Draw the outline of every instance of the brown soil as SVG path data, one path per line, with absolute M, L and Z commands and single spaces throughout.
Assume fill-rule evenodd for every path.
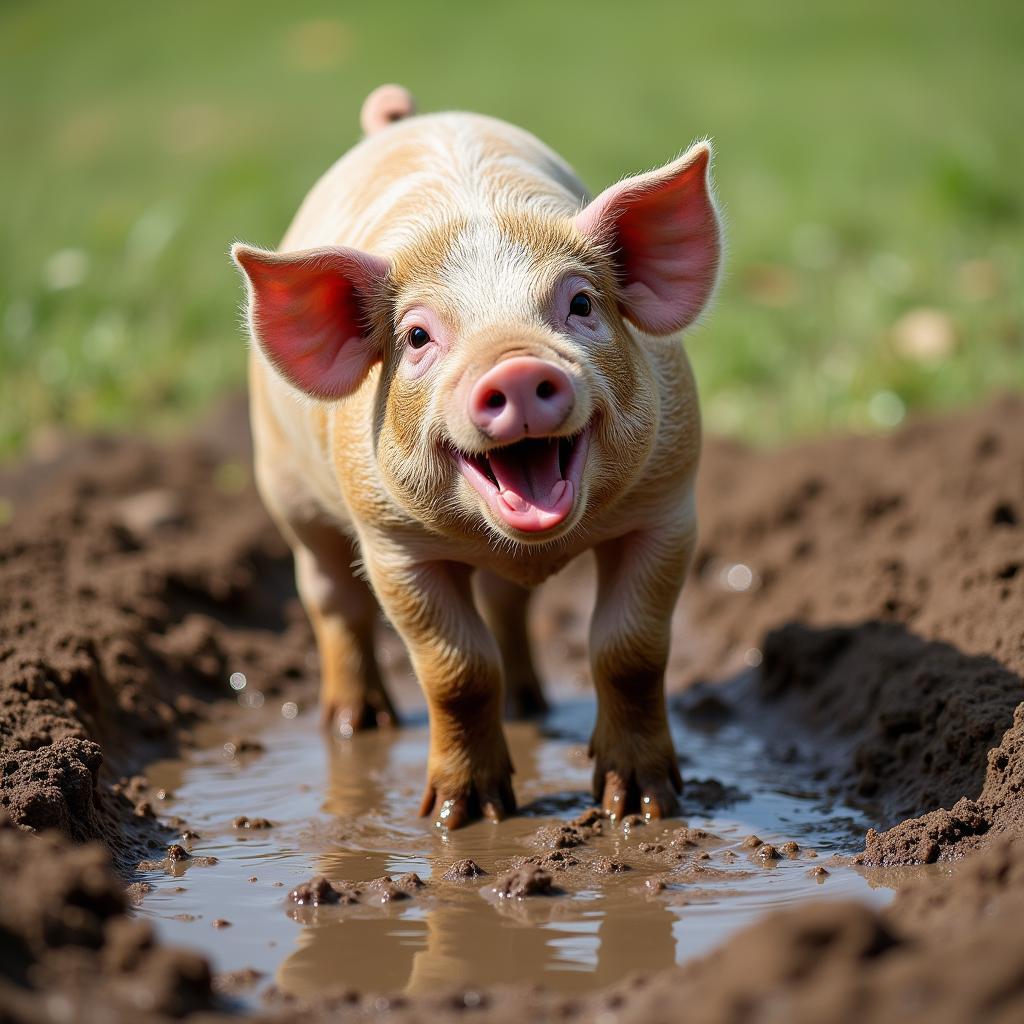
M 691 715 L 755 715 L 772 731 L 782 756 L 807 757 L 839 795 L 869 810 L 881 829 L 867 833 L 862 861 L 871 865 L 964 859 L 952 872 L 911 882 L 881 914 L 853 904 L 812 905 L 766 917 L 703 960 L 578 999 L 519 989 L 465 992 L 419 1000 L 359 993 L 314 1008 L 271 1002 L 267 1015 L 291 1019 L 445 1018 L 670 1020 L 1011 1021 L 1024 1016 L 1024 709 L 1024 400 L 1007 397 L 981 410 L 916 423 L 887 438 L 835 438 L 767 454 L 712 440 L 706 448 L 701 490 L 703 540 L 679 615 L 671 681 Z M 189 744 L 195 724 L 224 714 L 227 676 L 235 664 L 258 666 L 262 693 L 313 687 L 309 632 L 291 592 L 289 560 L 247 481 L 243 419 L 234 408 L 186 444 L 162 448 L 127 438 L 70 445 L 54 462 L 17 467 L 0 480 L 0 494 L 14 501 L 15 521 L 0 537 L 0 806 L 9 819 L 0 829 L 0 1020 L 157 1020 L 205 1009 L 207 1018 L 230 1009 L 231 983 L 214 988 L 201 957 L 157 945 L 146 924 L 126 917 L 129 899 L 110 862 L 123 871 L 143 857 L 173 859 L 152 810 L 160 798 L 140 773 L 152 758 Z M 580 671 L 585 569 L 572 569 L 543 597 L 537 614 L 544 660 Z M 551 879 L 554 854 L 573 856 L 573 838 L 595 822 L 579 821 L 542 836 L 509 892 Z M 393 879 L 380 892 L 405 894 Z

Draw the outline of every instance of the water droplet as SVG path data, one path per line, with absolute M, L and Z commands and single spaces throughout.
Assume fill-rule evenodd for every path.
M 737 563 L 727 569 L 725 575 L 725 581 L 727 586 L 731 589 L 738 592 L 743 592 L 750 589 L 754 580 L 754 575 L 750 567 L 742 563 Z
M 231 688 L 237 691 L 243 690 L 247 684 L 247 678 L 242 672 L 233 672 L 229 678 L 229 684 Z

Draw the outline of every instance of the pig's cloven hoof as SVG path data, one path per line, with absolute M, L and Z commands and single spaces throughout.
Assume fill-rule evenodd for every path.
M 620 821 L 629 814 L 637 813 L 647 820 L 654 820 L 676 816 L 679 812 L 678 794 L 682 788 L 682 780 L 674 760 L 666 770 L 639 770 L 629 775 L 614 769 L 605 770 L 599 763 L 594 776 L 594 796 L 600 801 L 603 814 L 613 821 Z
M 452 793 L 428 783 L 420 808 L 420 816 L 433 816 L 435 828 L 457 829 L 480 817 L 496 824 L 516 811 L 516 801 L 510 778 L 506 776 L 483 785 L 474 785 L 469 792 Z
M 356 732 L 377 728 L 386 728 L 398 725 L 398 718 L 387 694 L 382 690 L 369 692 L 363 698 L 346 700 L 324 700 L 321 707 L 321 719 L 323 726 L 333 734 L 348 739 Z

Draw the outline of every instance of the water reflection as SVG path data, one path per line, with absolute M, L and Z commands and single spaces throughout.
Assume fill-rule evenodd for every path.
M 211 733 L 207 750 L 149 774 L 177 792 L 169 812 L 179 814 L 203 835 L 193 852 L 217 856 L 218 865 L 186 873 L 177 889 L 163 884 L 141 906 L 169 940 L 203 947 L 221 971 L 253 966 L 273 974 L 281 990 L 298 995 L 336 994 L 349 988 L 405 993 L 529 980 L 563 991 L 580 991 L 616 981 L 636 971 L 660 969 L 708 951 L 730 933 L 767 910 L 806 898 L 848 896 L 884 902 L 894 878 L 830 862 L 830 853 L 855 851 L 865 824 L 851 809 L 830 803 L 800 759 L 774 759 L 769 741 L 738 721 L 673 714 L 673 729 L 689 783 L 683 802 L 689 825 L 714 834 L 673 859 L 669 845 L 681 822 L 608 832 L 562 854 L 588 864 L 601 860 L 632 864 L 634 871 L 608 872 L 608 864 L 551 873 L 565 894 L 510 902 L 496 898 L 487 886 L 522 858 L 551 852 L 538 846 L 538 828 L 571 818 L 589 805 L 590 764 L 584 750 L 595 712 L 591 700 L 558 703 L 541 728 L 516 722 L 507 729 L 522 814 L 497 826 L 480 822 L 448 836 L 417 816 L 428 744 L 425 717 L 400 730 L 359 735 L 345 742 L 321 739 L 311 712 L 291 719 L 254 710 L 249 735 L 258 736 L 265 752 L 247 758 L 223 757 L 224 730 Z M 411 899 L 378 905 L 299 907 L 286 899 L 287 891 L 316 874 L 353 884 L 414 871 L 430 884 Z M 789 839 L 820 854 L 760 864 L 743 841 L 752 831 L 779 847 Z M 474 859 L 490 875 L 454 883 L 441 878 L 454 861 Z M 243 836 L 229 825 L 237 814 L 260 815 L 278 823 L 275 828 Z M 230 919 L 236 927 L 221 932 L 203 925 L 216 916 Z M 809 876 L 810 868 L 828 864 L 823 883 Z
M 511 975 L 572 989 L 615 980 L 633 971 L 671 966 L 677 958 L 673 926 L 679 918 L 666 901 L 651 898 L 640 877 L 608 878 L 602 888 L 523 900 L 500 899 L 488 891 L 496 873 L 537 850 L 529 842 L 551 811 L 573 815 L 588 806 L 585 780 L 588 769 L 563 743 L 539 742 L 534 727 L 512 726 L 510 740 L 518 788 L 527 793 L 554 782 L 572 784 L 554 798 L 528 800 L 521 816 L 497 827 L 483 822 L 449 835 L 441 831 L 425 838 L 426 821 L 409 821 L 410 787 L 395 788 L 395 779 L 417 780 L 423 765 L 417 735 L 359 736 L 353 743 L 328 743 L 324 808 L 339 824 L 339 842 L 315 856 L 315 871 L 331 879 L 358 883 L 411 870 L 438 881 L 454 861 L 470 858 L 488 867 L 490 877 L 439 885 L 439 891 L 384 907 L 300 908 L 294 915 L 305 924 L 294 951 L 280 966 L 276 980 L 283 992 L 300 993 L 337 991 L 351 985 L 414 993 L 445 988 L 507 982 Z M 601 846 L 621 856 L 622 839 L 612 836 Z

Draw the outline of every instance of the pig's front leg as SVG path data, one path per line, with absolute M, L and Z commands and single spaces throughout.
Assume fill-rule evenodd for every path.
M 614 820 L 636 810 L 651 819 L 674 815 L 678 808 L 676 795 L 681 789 L 681 778 L 667 720 L 664 691 L 664 675 L 670 644 L 671 617 L 690 561 L 694 540 L 694 530 L 660 533 L 635 533 L 597 548 L 598 594 L 590 634 L 591 662 L 598 700 L 597 721 L 590 745 L 595 762 L 594 793 L 604 812 Z
M 502 679 L 498 646 L 474 606 L 469 567 L 449 562 L 410 564 L 394 552 L 364 545 L 365 563 L 382 608 L 404 640 L 415 672 L 427 699 L 430 722 L 430 748 L 426 789 L 420 810 L 421 815 L 433 814 L 437 825 L 455 829 L 480 814 L 495 822 L 516 810 L 511 781 L 512 766 L 502 728 Z

